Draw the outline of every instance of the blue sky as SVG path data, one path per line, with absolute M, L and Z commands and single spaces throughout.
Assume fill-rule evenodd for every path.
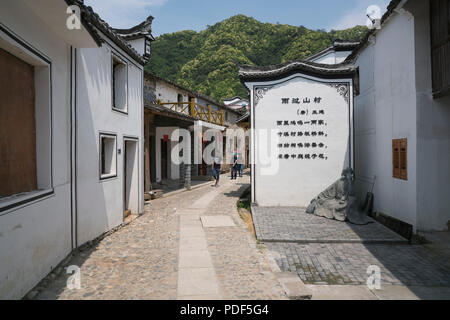
M 264 0 L 106 0 L 85 0 L 86 4 L 92 6 L 97 13 L 113 27 L 124 28 L 133 26 L 141 22 L 149 15 L 153 15 L 155 19 L 153 23 L 153 34 L 157 36 L 164 33 L 170 33 L 186 29 L 200 31 L 207 27 L 236 14 L 244 14 L 255 18 L 260 21 L 273 23 L 288 24 L 297 26 L 302 25 L 311 29 L 343 29 L 358 25 L 364 25 L 366 20 L 366 9 L 371 5 L 376 5 L 380 7 L 383 14 L 390 0 L 274 0 L 270 1 Z

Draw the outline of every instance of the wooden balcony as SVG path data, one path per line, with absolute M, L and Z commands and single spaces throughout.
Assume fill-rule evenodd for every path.
M 195 99 L 192 99 L 188 102 L 171 102 L 163 103 L 158 99 L 158 105 L 162 105 L 173 111 L 185 114 L 195 118 L 199 120 L 222 126 L 223 126 L 224 110 L 218 111 L 213 111 L 210 105 L 201 105 L 195 102 Z

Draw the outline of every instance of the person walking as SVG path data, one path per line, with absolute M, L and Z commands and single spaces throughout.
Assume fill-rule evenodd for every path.
M 238 163 L 238 159 L 237 152 L 234 152 L 233 155 L 233 160 L 231 172 L 231 180 L 236 179 L 237 179 Z
M 220 173 L 222 168 L 220 158 L 216 157 L 215 156 L 214 160 L 212 173 L 213 177 L 216 181 L 214 185 L 216 187 L 218 186 L 220 177 Z

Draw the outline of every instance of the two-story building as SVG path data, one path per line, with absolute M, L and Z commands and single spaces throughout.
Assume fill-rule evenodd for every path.
M 143 211 L 143 67 L 148 60 L 151 37 L 151 18 L 130 31 L 113 29 L 80 0 L 55 0 L 43 1 L 7 0 L 0 3 L 0 165 L 0 299 L 21 298 L 66 257 L 71 251 L 123 222 L 125 213 L 139 214 Z M 128 42 L 130 34 L 134 34 L 134 38 Z
M 177 180 L 180 187 L 190 187 L 193 181 L 203 181 L 210 178 L 211 166 L 203 160 L 203 153 L 205 149 L 211 142 L 211 137 L 207 137 L 205 133 L 209 129 L 216 130 L 222 143 L 226 141 L 223 134 L 226 129 L 232 126 L 240 115 L 239 112 L 220 103 L 209 97 L 187 89 L 177 84 L 147 72 L 144 77 L 145 101 L 145 145 L 146 153 L 145 188 L 146 192 Z M 177 150 L 179 142 L 183 140 L 175 133 L 178 129 L 184 129 L 189 132 L 190 148 L 187 152 L 188 156 L 184 162 L 176 161 L 173 151 Z M 223 146 L 225 152 L 226 142 Z
M 418 231 L 447 230 L 450 222 L 450 199 L 449 195 L 450 175 L 450 2 L 446 0 L 392 0 L 381 20 L 379 29 L 375 27 L 347 59 L 359 68 L 360 88 L 355 98 L 356 182 L 360 199 L 363 199 L 367 191 L 374 190 L 374 208 L 379 218 L 399 226 L 406 224 Z

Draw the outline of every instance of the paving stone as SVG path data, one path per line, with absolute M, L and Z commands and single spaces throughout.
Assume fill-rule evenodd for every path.
M 205 237 L 187 237 L 189 238 L 184 238 L 180 240 L 180 250 L 186 250 L 184 251 L 193 250 L 207 250 L 208 247 L 207 244 Z
M 185 296 L 212 295 L 219 296 L 219 291 L 215 273 L 213 268 L 189 268 L 185 269 L 179 269 L 178 288 L 178 296 L 182 297 Z
M 234 227 L 236 226 L 230 216 L 222 215 L 215 215 L 213 216 L 201 216 L 201 221 L 204 228 L 225 227 Z
M 204 232 L 202 227 L 200 226 L 196 227 L 181 227 L 180 230 L 180 237 L 184 239 L 184 238 L 191 237 L 200 237 L 204 236 Z
M 220 300 L 221 298 L 221 296 L 216 294 L 210 294 L 208 295 L 196 295 L 180 296 L 179 295 L 178 300 Z
M 365 285 L 368 277 L 367 268 L 372 265 L 379 266 L 381 273 L 381 285 L 392 284 L 412 286 L 450 286 L 450 267 L 446 258 L 437 252 L 430 250 L 423 246 L 410 245 L 344 244 L 338 244 L 334 243 L 325 245 L 313 243 L 309 244 L 283 243 L 266 243 L 267 248 L 278 253 L 281 258 L 275 259 L 282 271 L 290 271 L 294 268 L 303 282 L 311 284 L 325 283 L 330 285 L 343 284 Z M 297 258 L 301 263 L 291 262 Z
M 186 268 L 213 268 L 212 263 L 210 255 L 208 250 L 180 250 L 179 263 L 179 269 Z
M 257 237 L 260 241 L 273 242 L 319 243 L 394 243 L 392 244 L 402 243 L 406 244 L 407 240 L 398 235 L 394 232 L 375 221 L 366 225 L 355 225 L 350 223 L 333 220 L 306 213 L 304 208 L 292 207 L 260 207 L 256 206 L 251 209 Z
M 306 285 L 312 292 L 312 300 L 377 300 L 377 298 L 366 286 L 354 285 Z

